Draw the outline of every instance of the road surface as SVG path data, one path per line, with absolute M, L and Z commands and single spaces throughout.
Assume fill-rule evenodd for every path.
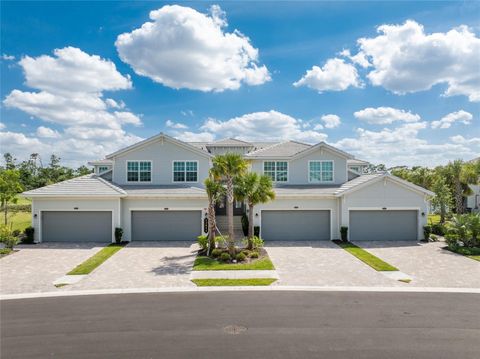
M 266 292 L 203 292 L 101 295 L 11 300 L 0 302 L 1 316 L 1 358 L 163 358 L 342 358 L 379 358 L 383 359 L 406 358 L 476 358 L 480 358 L 480 295 L 471 294 L 433 293 L 319 292 Z

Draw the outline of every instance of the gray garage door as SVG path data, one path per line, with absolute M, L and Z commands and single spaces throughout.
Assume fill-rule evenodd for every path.
M 41 225 L 42 229 L 42 242 L 102 242 L 107 243 L 112 241 L 112 213 L 105 211 L 89 211 L 73 212 L 51 211 L 46 211 L 41 214 L 42 221 Z
M 201 211 L 132 211 L 132 240 L 137 241 L 195 241 L 200 234 L 202 229 L 201 216 Z
M 417 239 L 417 211 L 413 210 L 382 210 L 377 211 L 350 211 L 350 240 L 355 241 L 392 241 L 411 240 L 413 241 Z
M 289 241 L 305 241 L 330 240 L 330 211 L 285 211 L 270 210 L 261 212 L 261 235 L 264 240 Z

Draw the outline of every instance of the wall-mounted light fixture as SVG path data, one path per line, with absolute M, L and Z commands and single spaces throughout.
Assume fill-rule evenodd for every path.
M 255 213 L 255 216 L 258 217 L 258 213 Z
M 35 218 L 37 218 L 37 214 L 35 212 L 34 217 Z
M 422 212 L 421 215 L 423 218 L 425 216 L 425 212 Z

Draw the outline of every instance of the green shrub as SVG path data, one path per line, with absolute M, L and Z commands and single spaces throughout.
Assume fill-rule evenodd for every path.
M 241 253 L 242 253 L 246 256 L 248 257 L 250 255 L 250 251 L 245 249 L 246 250 L 242 250 Z
M 16 245 L 20 242 L 20 238 L 14 236 L 11 229 L 7 226 L 5 225 L 1 225 L 0 228 L 0 242 L 5 244 L 5 248 L 13 250 L 14 246 Z
M 445 241 L 449 249 L 450 249 L 453 251 L 457 250 L 460 247 L 459 242 L 459 238 L 457 234 L 449 233 L 448 232 L 445 236 Z
M 431 226 L 431 230 L 433 234 L 437 235 L 444 236 L 446 232 L 446 229 L 444 225 L 440 223 L 436 223 L 432 225 Z
M 12 231 L 12 235 L 15 237 L 19 237 L 19 236 L 21 233 L 22 232 L 18 229 L 16 229 Z
M 260 237 L 260 226 L 254 226 L 254 236 L 259 237 Z
M 236 255 L 236 260 L 240 262 L 245 261 L 246 257 L 247 256 L 243 253 L 241 252 Z
M 30 226 L 24 229 L 25 238 L 23 240 L 24 243 L 33 243 L 34 241 L 34 228 Z
M 439 241 L 438 240 L 438 239 L 437 235 L 433 234 L 431 234 L 430 237 L 431 240 L 435 242 Z
M 208 247 L 208 236 L 206 235 L 201 235 L 197 237 L 197 242 L 201 249 L 201 251 L 206 251 Z
M 120 244 L 122 240 L 123 234 L 123 229 L 116 226 L 114 234 L 115 236 L 115 240 L 117 244 Z
M 344 226 L 343 225 L 340 229 L 341 239 L 342 241 L 347 242 L 348 240 L 348 227 Z
M 250 253 L 250 258 L 257 258 L 259 257 L 259 253 L 255 251 L 254 251 Z
M 220 260 L 226 262 L 231 260 L 231 257 L 229 253 L 225 252 L 223 252 L 220 256 Z
M 215 238 L 215 242 L 217 246 L 217 247 L 224 248 L 225 248 L 228 241 L 228 235 L 224 235 L 226 236 L 216 236 Z
M 254 249 L 262 248 L 264 245 L 264 243 L 263 239 L 259 238 L 258 236 L 254 236 L 251 240 L 252 240 L 253 248 Z
M 220 256 L 223 252 L 221 249 L 215 248 L 217 249 L 213 249 L 211 255 L 212 257 L 216 258 Z
M 244 236 L 246 236 L 248 235 L 248 231 L 249 223 L 248 216 L 244 213 L 241 218 L 242 229 Z
M 425 239 L 423 240 L 428 242 L 430 238 L 431 230 L 431 226 L 427 225 L 423 227 L 424 238 Z

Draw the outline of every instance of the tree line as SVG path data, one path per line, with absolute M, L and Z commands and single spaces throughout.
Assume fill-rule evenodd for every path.
M 465 162 L 461 160 L 457 160 L 450 162 L 446 165 L 433 168 L 419 166 L 411 167 L 403 166 L 395 167 L 390 169 L 391 174 L 413 183 L 429 190 L 435 193 L 431 203 L 435 211 L 439 213 L 441 217 L 441 222 L 443 223 L 448 212 L 453 212 L 457 214 L 462 214 L 466 212 L 466 197 L 472 194 L 471 185 L 480 183 L 480 159 L 475 161 Z
M 61 158 L 53 154 L 50 157 L 48 163 L 44 164 L 39 154 L 37 153 L 32 153 L 28 159 L 20 162 L 10 153 L 4 153 L 4 165 L 0 167 L 0 173 L 7 171 L 14 171 L 23 191 L 34 189 L 84 175 L 88 174 L 93 172 L 89 168 L 83 165 L 77 168 L 73 168 L 61 165 Z

